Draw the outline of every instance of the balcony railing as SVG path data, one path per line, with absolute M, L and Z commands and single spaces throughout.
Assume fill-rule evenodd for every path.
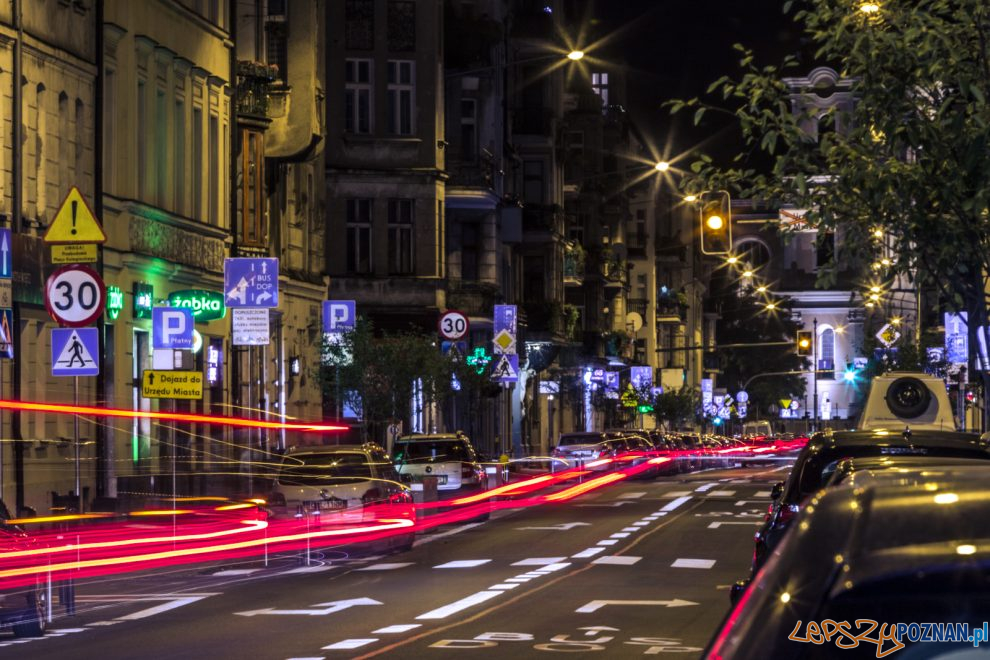
M 564 256 L 564 278 L 565 284 L 582 284 L 585 272 L 585 253 L 578 245 L 566 248 Z
M 267 117 L 269 109 L 269 96 L 271 87 L 277 77 L 277 66 L 268 64 L 242 60 L 237 63 L 236 107 L 238 115 L 260 117 Z

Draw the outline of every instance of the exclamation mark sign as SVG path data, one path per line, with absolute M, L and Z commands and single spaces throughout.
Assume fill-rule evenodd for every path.
M 73 235 L 77 234 L 76 224 L 77 210 L 77 206 L 78 202 L 74 199 L 71 203 L 71 214 L 72 228 L 70 232 Z

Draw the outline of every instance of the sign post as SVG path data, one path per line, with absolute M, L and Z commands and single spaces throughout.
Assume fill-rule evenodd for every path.
M 327 341 L 337 342 L 342 341 L 342 334 L 355 330 L 356 324 L 356 302 L 352 300 L 325 300 L 323 304 L 323 330 Z M 342 417 L 342 406 L 340 390 L 339 365 L 335 369 L 335 395 L 334 399 L 337 419 Z

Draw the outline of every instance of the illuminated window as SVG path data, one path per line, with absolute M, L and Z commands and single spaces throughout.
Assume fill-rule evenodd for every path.
M 608 108 L 609 102 L 609 73 L 592 73 L 592 88 L 595 94 L 599 95 L 603 107 L 603 111 Z

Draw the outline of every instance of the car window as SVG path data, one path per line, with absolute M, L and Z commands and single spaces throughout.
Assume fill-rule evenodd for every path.
M 597 444 L 602 439 L 598 436 L 593 434 L 565 434 L 560 436 L 559 441 L 559 446 L 588 444 Z
M 285 457 L 280 467 L 278 479 L 280 483 L 303 485 L 321 485 L 335 480 L 366 479 L 373 478 L 371 467 L 364 453 L 350 452 L 335 452 L 333 453 L 323 453 L 303 454 Z
M 405 442 L 401 441 L 396 442 L 393 449 L 393 459 L 398 462 L 470 461 L 474 461 L 474 454 L 469 444 L 459 439 L 418 440 Z

